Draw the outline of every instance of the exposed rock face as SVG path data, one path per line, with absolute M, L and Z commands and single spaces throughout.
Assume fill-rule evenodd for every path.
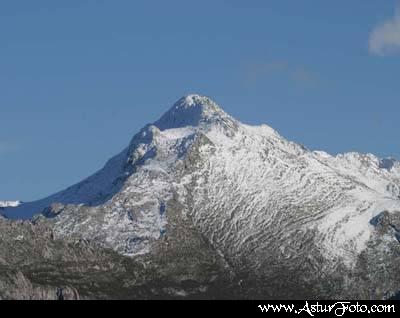
M 208 243 L 188 221 L 182 220 L 172 212 L 170 218 L 175 226 L 170 229 L 170 235 L 157 242 L 149 254 L 132 258 L 123 256 L 109 249 L 105 249 L 94 242 L 76 238 L 61 240 L 55 238 L 52 223 L 42 217 L 37 218 L 33 223 L 26 221 L 12 221 L 0 217 L 0 299 L 59 299 L 61 295 L 63 300 L 76 299 L 142 299 L 191 297 L 196 298 L 218 298 L 237 297 L 231 287 L 236 284 L 234 276 L 222 257 L 211 248 Z M 224 289 L 231 288 L 232 292 Z
M 393 159 L 380 159 L 370 154 L 349 153 L 333 157 L 323 152 L 309 150 L 285 139 L 268 126 L 253 127 L 242 124 L 226 113 L 207 97 L 191 95 L 180 100 L 156 122 L 143 128 L 132 140 L 129 146 L 106 164 L 102 170 L 80 183 L 42 200 L 5 209 L 3 213 L 9 218 L 27 218 L 40 211 L 43 215 L 30 222 L 1 220 L 0 264 L 5 270 L 0 279 L 4 287 L 3 298 L 54 298 L 59 288 L 64 288 L 65 298 L 140 298 L 193 297 L 215 298 L 362 298 L 381 299 L 390 297 L 400 290 L 400 222 L 400 163 Z

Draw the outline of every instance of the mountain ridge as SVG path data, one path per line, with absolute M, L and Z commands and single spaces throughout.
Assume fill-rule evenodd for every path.
M 203 126 L 223 122 L 224 120 L 230 122 L 230 128 L 236 131 L 239 123 L 236 119 L 234 119 L 220 108 L 217 104 L 208 97 L 203 96 L 196 94 L 190 94 L 181 98 L 165 113 L 157 121 L 142 128 L 141 132 L 145 133 L 147 129 L 155 129 L 150 127 L 155 127 L 161 130 L 167 130 L 177 128 L 192 127 L 191 132 L 194 132 L 196 126 Z M 379 168 L 386 168 L 386 170 L 396 169 L 396 174 L 400 177 L 400 161 L 392 157 L 384 158 L 380 158 L 372 154 L 366 154 L 355 152 L 350 152 L 338 154 L 333 156 L 323 151 L 312 151 L 324 157 L 327 157 L 347 160 L 351 157 L 357 161 L 357 157 L 369 157 L 372 161 L 379 162 Z M 59 195 L 72 187 L 62 190 L 51 196 L 45 199 L 25 203 L 20 209 L 31 210 L 37 206 L 35 213 L 38 213 L 50 203 L 61 200 L 61 203 L 86 204 L 92 204 L 92 201 L 96 201 L 94 193 L 87 198 L 78 197 L 75 199 L 61 199 Z M 87 182 L 104 170 L 113 170 L 111 169 L 104 169 L 108 166 L 115 165 L 115 161 L 121 160 L 127 150 L 127 147 L 118 155 L 107 161 L 106 165 L 95 173 L 82 181 Z M 25 214 L 18 214 L 16 210 L 15 213 L 7 213 L 6 216 L 13 218 L 29 218 L 33 216 L 32 212 Z M 250 128 L 264 128 L 274 133 L 278 133 L 274 129 L 264 124 L 257 126 L 251 126 L 240 123 L 240 125 Z M 93 184 L 104 184 L 104 180 L 93 182 Z M 108 191 L 100 186 L 97 192 Z M 15 204 L 10 207 L 16 207 L 20 205 Z M 81 185 L 81 181 L 74 186 Z M 3 208 L 9 207 L 4 204 Z M 113 175 L 111 179 L 117 177 Z M 106 179 L 110 179 L 109 175 Z
M 382 159 L 370 154 L 349 153 L 333 156 L 321 151 L 311 151 L 303 146 L 287 140 L 267 125 L 255 126 L 245 125 L 228 115 L 211 99 L 197 95 L 190 95 L 181 99 L 157 121 L 142 128 L 122 152 L 107 162 L 103 169 L 78 184 L 36 203 L 25 203 L 19 207 L 6 209 L 2 212 L 8 217 L 30 217 L 36 212 L 43 212 L 36 220 L 50 222 L 56 239 L 62 240 L 81 239 L 94 241 L 101 246 L 134 259 L 142 257 L 157 257 L 157 249 L 179 249 L 179 229 L 183 221 L 206 239 L 211 249 L 221 256 L 233 272 L 265 281 L 284 268 L 302 281 L 301 289 L 308 284 L 304 272 L 315 276 L 317 271 L 334 281 L 345 274 L 347 280 L 343 292 L 327 290 L 317 280 L 311 282 L 327 295 L 352 295 L 356 283 L 368 290 L 375 287 L 381 298 L 400 290 L 396 280 L 374 276 L 366 266 L 372 268 L 379 264 L 378 256 L 393 270 L 398 264 L 397 254 L 400 248 L 398 226 L 400 212 L 400 163 L 392 159 Z M 370 280 L 361 283 L 356 280 L 367 272 L 371 276 Z M 290 285 L 290 275 L 285 275 L 283 284 Z
M 0 201 L 0 208 L 12 207 L 16 207 L 20 205 L 21 203 L 21 201 Z
M 140 130 L 121 153 L 109 160 L 101 170 L 76 185 L 42 200 L 3 210 L 7 218 L 30 218 L 37 212 L 41 213 L 32 219 L 33 224 L 45 224 L 51 229 L 54 239 L 60 242 L 82 240 L 92 242 L 102 249 L 112 250 L 122 257 L 154 264 L 154 271 L 166 279 L 174 278 L 174 286 L 191 276 L 199 285 L 194 293 L 210 288 L 210 279 L 214 274 L 204 267 L 216 269 L 223 281 L 232 276 L 234 285 L 241 281 L 240 288 L 249 297 L 297 297 L 301 294 L 313 297 L 387 298 L 400 290 L 399 279 L 390 278 L 399 276 L 400 252 L 400 163 L 392 159 L 382 159 L 370 154 L 350 153 L 334 156 L 321 151 L 311 151 L 303 146 L 287 140 L 268 125 L 252 126 L 241 123 L 226 113 L 208 97 L 190 95 L 180 99 L 158 120 Z M 179 290 L 166 288 L 171 295 L 189 294 L 193 292 L 181 286 Z M 164 276 L 163 266 L 168 266 L 171 276 Z M 383 260 L 385 269 L 378 266 Z M 198 254 L 193 252 L 199 247 Z

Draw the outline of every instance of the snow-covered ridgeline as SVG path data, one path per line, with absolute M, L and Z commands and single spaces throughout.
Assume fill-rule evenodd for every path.
M 0 208 L 12 207 L 16 207 L 20 205 L 22 203 L 19 201 L 0 201 Z
M 298 233 L 318 232 L 317 246 L 329 257 L 343 257 L 350 264 L 354 256 L 359 254 L 374 234 L 374 227 L 369 221 L 384 210 L 400 211 L 400 163 L 393 159 L 380 159 L 374 156 L 351 153 L 335 156 L 319 151 L 313 152 L 298 144 L 288 141 L 267 125 L 257 126 L 244 125 L 226 113 L 208 98 L 197 95 L 190 95 L 181 99 L 155 123 L 145 126 L 132 140 L 126 149 L 107 163 L 102 170 L 78 184 L 45 199 L 5 210 L 7 216 L 29 217 L 55 202 L 72 205 L 56 217 L 56 232 L 62 236 L 79 235 L 92 238 L 125 254 L 132 255 L 148 253 L 152 242 L 164 236 L 168 221 L 165 210 L 168 200 L 178 193 L 185 210 L 190 212 L 195 223 L 218 249 L 234 257 L 252 251 L 254 259 L 261 259 L 257 255 L 266 249 L 278 244 L 286 256 L 298 253 L 295 247 L 303 241 Z M 191 147 L 197 143 L 197 150 Z

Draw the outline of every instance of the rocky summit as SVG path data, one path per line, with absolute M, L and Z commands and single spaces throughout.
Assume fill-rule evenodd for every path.
M 322 151 L 312 151 L 281 136 L 271 126 L 247 126 L 225 112 L 210 98 L 198 95 L 190 95 L 180 99 L 158 120 L 139 131 L 124 150 L 106 163 L 103 169 L 79 183 L 39 201 L 2 205 L 0 212 L 0 299 L 146 299 L 163 298 L 298 299 L 305 298 L 388 299 L 400 292 L 400 162 L 391 158 L 379 158 L 371 154 L 349 153 L 332 156 Z

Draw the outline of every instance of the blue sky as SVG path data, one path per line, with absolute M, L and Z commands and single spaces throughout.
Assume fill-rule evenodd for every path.
M 0 6 L 0 199 L 21 199 L 26 201 L 40 198 L 71 185 L 101 168 L 107 159 L 124 148 L 134 134 L 145 124 L 155 120 L 180 97 L 188 93 L 197 93 L 210 96 L 235 117 L 249 124 L 266 123 L 278 130 L 283 136 L 314 149 L 321 149 L 334 154 L 349 151 L 371 152 L 381 156 L 400 157 L 400 53 L 400 3 L 395 1 L 358 0 L 316 1 L 311 0 L 185 1 L 149 1 L 99 0 L 41 1 L 3 0 Z

